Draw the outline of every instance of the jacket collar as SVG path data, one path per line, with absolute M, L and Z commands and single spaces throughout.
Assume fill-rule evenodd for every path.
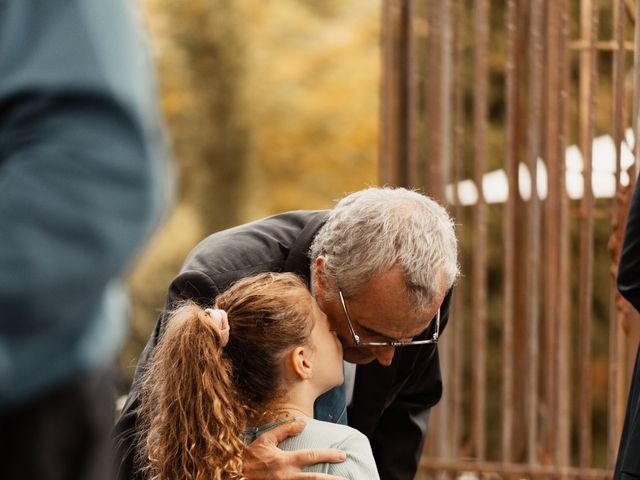
M 310 265 L 309 250 L 313 240 L 321 227 L 325 224 L 329 214 L 328 210 L 318 211 L 310 212 L 310 217 L 307 223 L 300 233 L 295 241 L 292 245 L 284 265 L 284 271 L 294 273 L 301 277 L 310 285 Z

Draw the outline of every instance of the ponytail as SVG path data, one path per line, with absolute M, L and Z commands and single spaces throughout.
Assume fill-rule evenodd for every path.
M 214 300 L 229 315 L 230 331 L 223 312 L 212 310 L 210 314 L 192 302 L 186 302 L 171 314 L 164 332 L 149 361 L 143 378 L 139 414 L 138 464 L 145 478 L 151 480 L 244 480 L 242 459 L 245 447 L 242 435 L 249 421 L 256 427 L 276 417 L 270 409 L 286 392 L 281 367 L 283 355 L 294 346 L 306 343 L 313 327 L 309 319 L 313 300 L 304 283 L 292 273 L 264 273 L 238 281 Z
M 166 330 L 156 348 L 145 372 L 139 416 L 142 422 L 139 455 L 139 465 L 146 478 L 153 480 L 211 480 L 244 479 L 242 459 L 244 444 L 240 436 L 245 427 L 247 414 L 238 398 L 231 376 L 230 361 L 223 357 L 223 335 L 213 318 L 194 303 L 188 302 L 173 312 L 167 323 Z

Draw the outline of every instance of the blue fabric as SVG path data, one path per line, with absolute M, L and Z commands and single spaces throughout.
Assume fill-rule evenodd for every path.
M 112 361 L 126 332 L 126 295 L 118 280 L 142 243 L 149 235 L 167 199 L 167 155 L 155 105 L 155 91 L 144 49 L 126 0 L 5 0 L 0 7 L 0 407 L 19 402 L 78 375 L 104 368 Z
M 335 387 L 324 394 L 317 399 L 314 406 L 314 418 L 318 420 L 347 425 L 348 421 L 345 389 L 345 385 L 343 383 L 342 385 Z
M 246 428 L 243 434 L 243 438 L 244 442 L 248 445 L 252 443 L 258 437 L 264 433 L 269 431 L 277 427 L 286 423 L 304 419 L 306 417 L 300 416 L 296 416 L 294 417 L 286 417 L 269 423 L 258 427 L 252 427 Z

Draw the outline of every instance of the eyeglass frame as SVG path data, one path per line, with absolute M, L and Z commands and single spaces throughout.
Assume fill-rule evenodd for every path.
M 436 330 L 431 339 L 419 340 L 413 340 L 406 342 L 395 340 L 384 342 L 362 342 L 359 335 L 356 334 L 348 311 L 344 297 L 340 289 L 338 291 L 340 300 L 346 320 L 354 341 L 355 347 L 359 348 L 366 347 L 401 347 L 414 345 L 437 344 L 438 342 L 440 326 L 440 309 L 439 307 L 435 318 L 436 322 Z M 427 327 L 428 329 L 431 322 L 430 321 Z

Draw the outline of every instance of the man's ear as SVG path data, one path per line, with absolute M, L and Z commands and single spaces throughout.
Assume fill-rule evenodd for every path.
M 316 293 L 320 292 L 323 293 L 326 289 L 326 283 L 324 279 L 325 259 L 323 256 L 320 256 L 315 259 L 314 263 L 313 278 L 313 283 Z
M 312 352 L 309 346 L 298 346 L 291 351 L 289 355 L 289 361 L 291 370 L 296 377 L 301 380 L 307 380 L 313 378 L 313 371 Z

